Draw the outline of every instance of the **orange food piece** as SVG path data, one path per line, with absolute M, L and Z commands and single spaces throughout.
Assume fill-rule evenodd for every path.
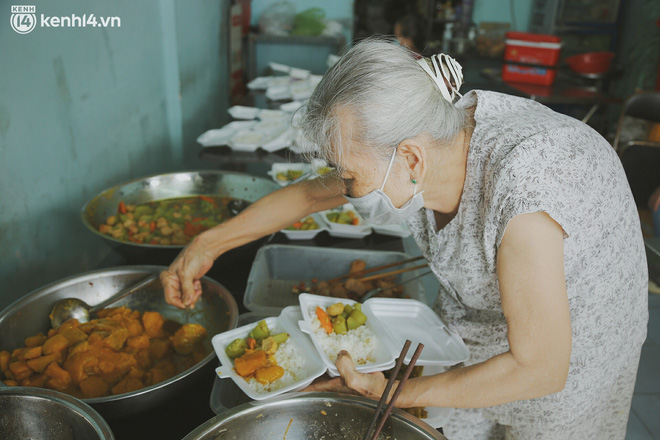
M 9 365 L 9 370 L 13 374 L 13 378 L 18 381 L 20 381 L 30 376 L 34 371 L 27 365 L 25 361 L 19 360 L 18 361 L 10 362 Z
M 21 360 L 28 360 L 37 358 L 41 356 L 42 354 L 42 346 L 35 346 L 31 347 L 26 347 L 23 351 L 20 357 Z
M 118 394 L 127 393 L 133 391 L 138 390 L 144 387 L 144 385 L 141 380 L 134 378 L 130 377 L 126 377 L 118 382 L 115 386 L 112 387 L 112 394 Z
M 65 336 L 61 334 L 57 334 L 45 340 L 42 350 L 43 354 L 47 355 L 55 353 L 60 353 L 67 348 L 69 344 L 69 340 Z
M 254 374 L 257 369 L 267 366 L 267 360 L 266 353 L 260 350 L 249 353 L 245 354 L 234 361 L 234 367 L 237 373 L 238 374 L 243 377 L 246 377 Z
M 127 340 L 127 345 L 128 347 L 136 349 L 140 349 L 149 348 L 150 344 L 149 336 L 145 335 L 140 335 L 138 336 L 132 337 Z
M 150 340 L 150 353 L 153 358 L 157 359 L 161 359 L 171 352 L 171 343 L 168 339 L 160 338 L 154 338 Z
M 28 347 L 41 346 L 47 339 L 47 337 L 42 333 L 40 333 L 36 335 L 31 337 L 26 338 L 24 342 L 25 346 Z
M 68 328 L 63 330 L 60 330 L 60 334 L 64 336 L 71 344 L 88 339 L 88 334 L 78 328 Z
M 9 352 L 5 350 L 1 351 L 0 352 L 0 371 L 4 373 L 9 367 L 10 356 L 11 356 Z
M 25 363 L 34 371 L 39 373 L 44 372 L 48 365 L 53 362 L 58 362 L 61 358 L 59 354 L 49 354 L 51 355 L 41 356 L 41 357 L 29 360 Z
M 277 365 L 269 366 L 257 369 L 255 373 L 255 377 L 258 382 L 265 385 L 271 383 L 276 380 L 280 378 L 284 375 L 284 369 Z
M 161 337 L 164 335 L 163 331 L 164 319 L 160 313 L 156 312 L 144 312 L 142 319 L 142 323 L 146 334 L 151 337 Z
M 38 374 L 34 374 L 20 381 L 20 386 L 39 387 L 43 387 L 48 377 L 45 373 L 40 373 Z
M 47 385 L 50 381 L 51 385 L 56 389 L 64 389 L 68 387 L 72 382 L 72 378 L 68 371 L 65 370 L 61 367 L 55 362 L 49 364 L 45 371 L 46 376 L 50 377 L 53 380 L 47 380 Z
M 64 367 L 69 373 L 74 384 L 78 384 L 88 377 L 89 373 L 94 371 L 98 367 L 99 360 L 96 354 L 91 350 L 88 351 L 77 353 L 66 360 Z
M 129 335 L 128 329 L 123 328 L 114 331 L 107 337 L 103 341 L 106 346 L 118 352 L 124 345 Z
M 333 332 L 333 328 L 330 319 L 328 315 L 323 308 L 322 308 L 318 306 L 316 308 L 316 314 L 320 322 L 321 326 L 326 332 L 328 334 L 329 334 Z
M 19 383 L 17 381 L 8 379 L 2 382 L 7 386 L 19 386 Z
M 171 339 L 173 347 L 177 353 L 185 355 L 191 354 L 196 346 L 202 343 L 202 341 L 206 338 L 207 334 L 206 329 L 199 324 L 194 323 L 192 324 L 186 324 L 177 330 Z
M 102 397 L 107 395 L 110 389 L 110 385 L 106 382 L 100 378 L 96 376 L 90 376 L 84 380 L 80 382 L 79 386 L 84 397 L 87 398 L 93 398 Z

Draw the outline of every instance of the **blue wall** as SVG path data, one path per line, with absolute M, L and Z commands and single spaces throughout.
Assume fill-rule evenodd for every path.
M 225 124 L 227 117 L 227 30 L 225 22 L 229 1 L 201 0 L 192 4 L 169 0 L 145 2 L 122 0 L 101 3 L 78 0 L 60 0 L 56 2 L 34 1 L 37 17 L 94 14 L 98 17 L 118 16 L 122 26 L 113 28 L 36 28 L 28 34 L 20 35 L 10 28 L 10 3 L 5 2 L 0 9 L 0 204 L 0 309 L 30 290 L 63 277 L 95 268 L 110 250 L 101 240 L 84 229 L 79 219 L 79 212 L 84 203 L 103 189 L 131 178 L 185 168 L 197 154 L 194 138 L 205 130 Z
M 523 31 L 527 31 L 529 26 L 530 16 L 532 4 L 532 0 L 474 0 L 473 21 L 478 24 L 483 21 L 490 22 L 497 22 L 512 23 L 512 13 L 515 18 L 515 29 L 512 24 L 512 30 Z M 513 11 L 510 4 L 513 3 Z

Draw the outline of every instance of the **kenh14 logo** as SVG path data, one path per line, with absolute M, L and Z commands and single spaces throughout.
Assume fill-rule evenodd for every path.
M 32 5 L 11 5 L 11 26 L 13 30 L 20 34 L 26 34 L 32 31 L 36 26 L 37 19 L 36 18 L 36 7 Z

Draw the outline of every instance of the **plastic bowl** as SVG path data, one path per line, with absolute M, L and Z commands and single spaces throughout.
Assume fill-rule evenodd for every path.
M 582 74 L 602 74 L 607 72 L 610 68 L 611 63 L 614 56 L 614 52 L 591 52 L 589 53 L 579 54 L 567 58 L 566 61 L 569 66 L 574 72 Z

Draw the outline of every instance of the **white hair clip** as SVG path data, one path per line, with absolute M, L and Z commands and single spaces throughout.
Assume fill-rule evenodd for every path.
M 463 96 L 458 92 L 463 82 L 462 66 L 454 59 L 446 54 L 440 54 L 438 55 L 433 55 L 428 59 L 423 57 L 417 60 L 420 65 L 435 82 L 444 98 L 453 104 L 454 98 Z

